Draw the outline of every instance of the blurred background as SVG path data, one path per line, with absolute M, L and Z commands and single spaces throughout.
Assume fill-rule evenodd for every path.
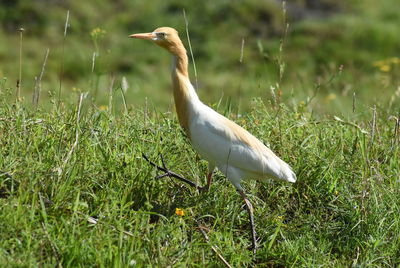
M 22 72 L 21 93 L 26 103 L 30 103 L 35 86 L 35 77 L 39 77 L 47 49 L 49 53 L 43 75 L 39 105 L 45 109 L 59 92 L 61 76 L 61 97 L 64 101 L 75 100 L 78 92 L 88 92 L 95 105 L 101 108 L 108 105 L 111 81 L 114 94 L 115 107 L 119 107 L 122 102 L 120 90 L 122 83 L 129 108 L 139 108 L 146 104 L 162 109 L 167 109 L 173 105 L 170 77 L 171 56 L 154 45 L 141 40 L 133 40 L 127 37 L 133 33 L 151 31 L 160 26 L 171 26 L 179 31 L 184 43 L 188 48 L 183 9 L 186 13 L 193 53 L 197 69 L 197 83 L 191 64 L 190 68 L 192 83 L 196 86 L 201 99 L 209 105 L 230 105 L 240 112 L 250 109 L 252 99 L 258 97 L 267 102 L 283 102 L 295 109 L 309 109 L 319 113 L 352 114 L 354 99 L 358 113 L 371 112 L 367 108 L 376 105 L 386 109 L 398 106 L 400 95 L 399 79 L 400 59 L 400 1 L 396 0 L 292 0 L 285 3 L 277 0 L 211 0 L 198 1 L 162 0 L 146 1 L 124 0 L 88 0 L 84 1 L 52 0 L 0 0 L 0 85 L 1 97 L 15 99 L 15 89 L 19 75 L 21 35 L 22 39 Z M 68 12 L 69 12 L 67 32 L 63 36 Z

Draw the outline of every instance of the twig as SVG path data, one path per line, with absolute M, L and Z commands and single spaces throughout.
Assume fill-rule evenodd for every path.
M 163 168 L 167 169 L 165 163 L 164 159 L 162 154 L 160 154 L 160 156 L 163 166 Z
M 196 220 L 194 221 L 197 223 L 199 230 L 202 234 L 207 243 L 210 245 L 212 250 L 217 256 L 225 265 L 225 266 L 230 268 L 232 267 L 225 259 L 217 250 L 215 246 L 210 244 L 209 238 L 206 232 L 204 231 L 204 227 Z
M 186 183 L 195 188 L 198 190 L 202 190 L 204 188 L 193 182 L 187 179 L 183 176 L 172 171 L 166 168 L 163 159 L 162 160 L 164 167 L 159 166 L 150 160 L 149 159 L 143 152 L 141 156 L 153 166 L 162 171 L 166 173 L 156 177 L 157 179 L 162 178 L 167 176 L 169 177 L 173 177 L 185 183 Z

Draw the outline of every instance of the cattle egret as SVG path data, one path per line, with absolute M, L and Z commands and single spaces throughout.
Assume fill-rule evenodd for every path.
M 204 158 L 208 161 L 207 191 L 211 185 L 213 170 L 217 167 L 233 184 L 245 202 L 249 214 L 252 236 L 253 251 L 256 251 L 256 234 L 254 226 L 253 208 L 240 183 L 242 179 L 255 179 L 262 181 L 271 178 L 295 183 L 296 176 L 288 164 L 283 161 L 260 141 L 247 131 L 232 121 L 223 116 L 201 102 L 189 79 L 188 70 L 188 58 L 186 50 L 175 29 L 168 27 L 161 27 L 152 32 L 133 34 L 129 36 L 133 38 L 149 40 L 169 51 L 173 56 L 172 80 L 174 100 L 179 122 L 187 135 L 194 149 Z

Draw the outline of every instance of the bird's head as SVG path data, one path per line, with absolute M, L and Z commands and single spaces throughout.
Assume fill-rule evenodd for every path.
M 183 45 L 179 37 L 178 32 L 178 31 L 173 28 L 169 27 L 161 27 L 156 29 L 152 32 L 146 33 L 139 33 L 130 35 L 131 38 L 135 38 L 140 39 L 149 40 L 158 45 L 166 49 L 170 52 L 174 54 L 177 54 L 180 49 L 184 49 Z

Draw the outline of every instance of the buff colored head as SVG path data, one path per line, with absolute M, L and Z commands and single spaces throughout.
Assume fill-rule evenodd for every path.
M 135 38 L 140 39 L 149 40 L 158 45 L 166 49 L 173 54 L 178 54 L 178 52 L 184 50 L 184 48 L 178 34 L 178 31 L 173 28 L 169 27 L 161 27 L 156 29 L 152 32 L 146 33 L 139 33 L 130 35 L 131 38 Z

